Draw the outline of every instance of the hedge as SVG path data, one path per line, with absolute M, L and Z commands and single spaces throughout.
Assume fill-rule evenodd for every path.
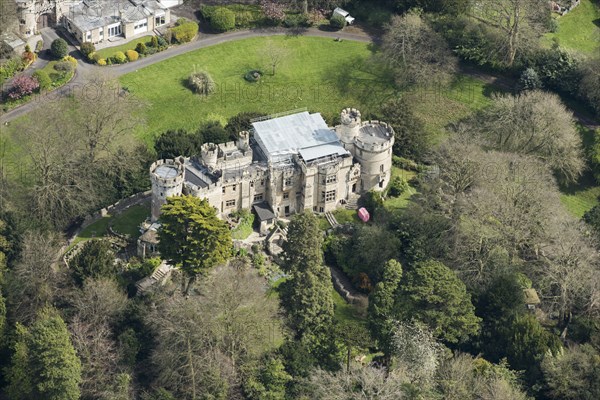
M 236 21 L 235 13 L 232 11 L 223 7 L 218 7 L 211 13 L 210 22 L 212 28 L 217 31 L 222 32 L 234 29 Z
M 172 33 L 173 39 L 179 43 L 183 43 L 190 42 L 196 35 L 198 31 L 198 24 L 192 21 L 184 22 L 170 30 Z

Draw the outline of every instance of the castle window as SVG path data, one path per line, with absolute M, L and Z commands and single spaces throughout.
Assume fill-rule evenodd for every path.
M 250 187 L 254 187 L 254 181 L 250 181 Z
M 317 206 L 313 206 L 313 211 L 316 212 L 317 212 Z
M 284 192 L 283 194 L 283 198 L 284 200 L 289 199 L 289 192 Z
M 265 180 L 263 179 L 260 181 L 260 185 L 263 186 L 264 186 L 265 182 Z
M 319 207 L 319 212 L 322 212 L 320 213 L 324 212 L 324 208 L 323 207 Z
M 337 175 L 328 175 L 325 180 L 326 185 L 327 184 L 334 183 L 337 181 Z
M 292 178 L 286 178 L 284 182 L 284 185 L 287 186 L 291 186 L 292 184 Z
M 254 199 L 253 200 L 254 202 L 258 202 L 263 200 L 263 194 L 261 193 L 262 194 L 258 194 L 254 195 Z
M 232 190 L 235 191 L 236 191 L 236 186 L 238 185 L 235 184 L 233 185 L 232 186 Z
M 226 192 L 226 188 L 224 185 L 222 188 L 222 193 L 225 194 Z
M 381 164 L 380 168 L 380 172 L 384 172 L 384 164 Z
M 322 197 L 325 202 L 330 202 L 335 201 L 336 194 L 336 190 L 332 190 L 327 192 L 323 191 L 322 193 Z
M 235 199 L 233 200 L 229 200 L 225 202 L 225 206 L 227 207 L 231 207 L 235 206 L 236 201 Z
M 359 153 L 361 157 L 363 154 L 363 153 L 362 149 L 359 149 Z

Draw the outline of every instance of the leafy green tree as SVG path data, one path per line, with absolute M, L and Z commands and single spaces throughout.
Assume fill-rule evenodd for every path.
M 407 274 L 401 285 L 399 305 L 400 315 L 405 319 L 413 318 L 424 323 L 431 328 L 435 336 L 447 342 L 456 343 L 478 332 L 480 319 L 474 315 L 474 309 L 469 295 L 464 284 L 453 271 L 440 262 L 434 261 L 419 262 Z
M 203 138 L 205 143 L 213 143 L 218 144 L 227 142 L 229 139 L 229 135 L 225 129 L 219 121 L 209 121 L 200 126 L 197 132 L 198 135 Z
M 379 346 L 383 351 L 386 357 L 390 356 L 392 350 L 391 343 L 395 314 L 395 306 L 397 299 L 399 286 L 403 273 L 401 264 L 397 261 L 392 259 L 387 262 L 384 266 L 381 281 L 377 283 L 374 289 L 369 296 L 369 304 L 368 308 L 369 322 L 369 326 L 373 336 L 378 342 Z
M 38 314 L 37 319 L 28 330 L 22 326 L 17 328 L 17 339 L 14 349 L 11 368 L 9 374 L 9 386 L 8 391 L 11 399 L 68 400 L 77 400 L 80 396 L 79 384 L 81 380 L 81 365 L 70 339 L 66 325 L 55 309 L 45 308 Z
M 190 134 L 181 128 L 176 130 L 169 130 L 160 135 L 157 139 L 154 145 L 154 149 L 159 158 L 164 159 L 172 159 L 181 156 L 189 157 L 199 155 L 201 146 L 203 142 L 203 138 L 200 132 L 194 134 Z
M 51 47 L 51 52 L 53 56 L 57 59 L 60 59 L 68 55 L 68 46 L 67 42 L 63 39 L 61 38 L 57 38 L 52 42 Z
M 303 213 L 295 216 L 289 225 L 287 241 L 283 245 L 283 268 L 290 276 L 281 289 L 282 303 L 286 309 L 288 324 L 293 331 L 295 340 L 308 342 L 309 351 L 318 352 L 317 348 L 324 345 L 328 338 L 326 337 L 327 329 L 332 325 L 334 312 L 332 294 L 332 285 L 330 271 L 323 263 L 322 244 L 323 240 L 316 217 L 311 213 Z
M 114 252 L 109 241 L 100 239 L 94 239 L 86 242 L 81 249 L 69 262 L 69 268 L 71 269 L 73 277 L 76 283 L 81 287 L 87 278 L 100 278 L 102 277 L 112 279 L 116 278 L 117 271 Z
M 426 129 L 423 121 L 416 116 L 408 101 L 404 97 L 400 97 L 389 100 L 382 106 L 381 113 L 381 119 L 389 124 L 393 127 L 395 140 L 393 151 L 395 155 L 421 161 L 428 151 L 432 143 L 432 136 Z
M 528 382 L 532 383 L 541 378 L 540 363 L 547 353 L 557 354 L 560 350 L 561 346 L 559 338 L 542 327 L 538 320 L 533 315 L 525 313 L 516 317 L 502 329 L 499 333 L 505 341 L 505 354 L 512 368 L 516 370 L 523 370 L 527 371 L 526 377 Z
M 225 262 L 232 254 L 232 244 L 231 233 L 225 222 L 218 218 L 215 210 L 206 200 L 191 196 L 178 196 L 167 199 L 167 203 L 163 206 L 160 220 L 161 226 L 158 233 L 159 239 L 159 250 L 162 257 L 174 266 L 180 269 L 188 279 L 183 289 L 186 296 L 198 275 L 206 276 L 211 269 L 217 265 Z
M 244 391 L 250 400 L 284 400 L 286 392 L 286 385 L 292 378 L 285 370 L 284 364 L 280 358 L 268 358 L 261 365 L 256 372 L 249 377 L 244 383 Z
M 225 129 L 229 135 L 230 139 L 236 139 L 239 132 L 245 131 L 249 131 L 252 127 L 251 120 L 257 118 L 265 116 L 266 114 L 260 112 L 254 111 L 248 112 L 241 112 L 228 119 Z
M 591 400 L 600 398 L 600 355 L 594 347 L 588 344 L 579 346 L 575 345 L 571 347 L 567 348 L 555 355 L 546 355 L 541 365 L 545 384 L 545 391 L 549 399 L 576 400 Z

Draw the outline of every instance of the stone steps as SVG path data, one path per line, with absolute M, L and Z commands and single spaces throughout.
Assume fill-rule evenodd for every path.
M 338 226 L 339 226 L 339 224 L 331 212 L 325 212 L 325 217 L 331 226 L 334 228 Z

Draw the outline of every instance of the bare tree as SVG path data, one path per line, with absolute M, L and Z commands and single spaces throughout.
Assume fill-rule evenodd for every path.
M 510 152 L 538 157 L 550 166 L 564 182 L 573 182 L 578 178 L 584 168 L 581 139 L 576 129 L 572 113 L 566 109 L 557 95 L 540 91 L 530 91 L 515 97 L 508 95 L 495 97 L 491 105 L 473 118 L 470 123 L 471 131 L 483 139 L 486 147 L 505 152 Z
M 65 290 L 66 282 L 65 272 L 58 267 L 59 251 L 61 239 L 58 234 L 51 233 L 29 232 L 24 235 L 21 254 L 19 260 L 7 275 L 7 300 L 10 318 L 12 322 L 19 322 L 26 325 L 35 320 L 37 312 L 45 306 L 53 304 L 61 289 Z
M 446 83 L 457 67 L 457 59 L 452 54 L 444 38 L 433 30 L 421 17 L 417 12 L 411 11 L 401 16 L 394 16 L 391 21 L 383 38 L 382 55 L 385 61 L 395 68 L 397 75 L 396 79 L 399 85 Z
M 82 289 L 78 289 L 73 293 L 71 302 L 77 314 L 79 320 L 83 321 L 92 325 L 110 324 L 114 323 L 124 310 L 127 305 L 127 296 L 118 286 L 114 280 L 103 278 L 98 279 L 90 279 L 86 280 Z
M 484 0 L 478 2 L 478 9 L 481 11 L 476 16 L 497 29 L 501 31 L 504 35 L 504 41 L 498 44 L 498 51 L 504 54 L 505 61 L 508 66 L 512 66 L 518 52 L 534 45 L 544 31 L 545 22 L 549 17 L 550 9 L 546 0 Z
M 263 59 L 265 63 L 271 70 L 271 75 L 275 76 L 276 69 L 289 55 L 288 50 L 278 45 L 271 39 L 267 39 L 264 46 L 260 51 L 259 56 Z
M 151 313 L 147 324 L 155 328 L 157 346 L 152 356 L 158 375 L 156 383 L 172 391 L 183 398 L 198 399 L 208 395 L 224 398 L 233 394 L 239 384 L 239 368 L 246 360 L 257 360 L 260 354 L 272 347 L 273 327 L 277 330 L 276 303 L 265 296 L 264 281 L 256 276 L 255 272 L 224 267 L 219 269 L 197 289 L 201 295 L 194 295 L 184 298 L 178 291 L 170 297 L 160 301 L 158 308 Z
M 12 0 L 0 0 L 0 37 L 1 37 L 12 28 L 16 26 L 17 22 L 16 6 L 16 2 Z

